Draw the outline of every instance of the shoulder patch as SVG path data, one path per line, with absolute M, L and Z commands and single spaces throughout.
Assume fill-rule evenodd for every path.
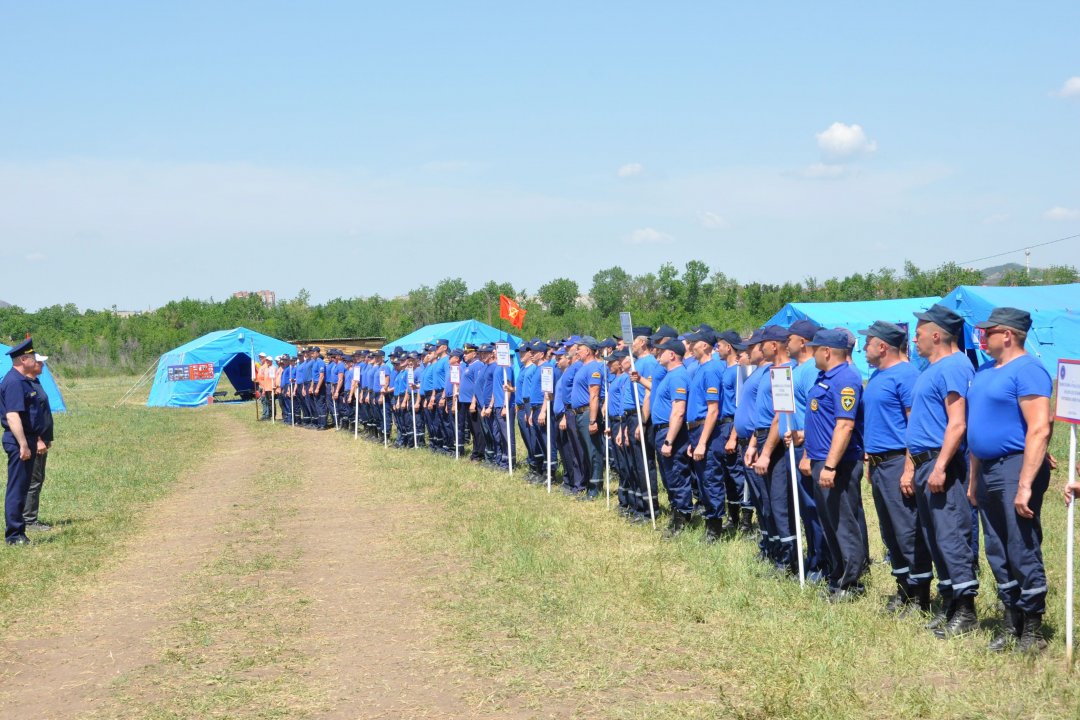
M 675 389 L 675 393 L 678 394 L 686 394 L 686 389 L 681 387 Z
M 718 392 L 718 388 L 714 387 L 708 387 L 706 390 L 707 393 L 716 393 Z
M 845 395 L 841 397 L 841 405 L 844 410 L 850 412 L 854 408 L 855 404 L 855 397 L 852 395 Z
M 848 386 L 843 388 L 842 388 L 840 392 L 841 396 L 855 396 L 856 392 L 854 387 Z
M 810 407 L 811 411 L 817 411 L 819 406 L 817 397 L 810 400 Z
M 592 374 L 592 378 L 600 379 L 601 375 L 599 372 L 593 372 Z

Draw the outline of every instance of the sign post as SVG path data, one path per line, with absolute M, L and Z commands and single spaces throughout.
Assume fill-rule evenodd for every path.
M 504 411 L 506 418 L 506 436 L 507 446 L 508 468 L 509 475 L 513 476 L 513 456 L 512 447 L 510 401 L 509 391 L 504 388 Z M 502 368 L 503 381 L 504 387 L 507 382 L 507 368 L 511 366 L 510 350 L 510 346 L 508 342 L 500 342 L 496 344 L 496 357 L 497 365 Z
M 772 387 L 772 399 L 774 410 L 785 418 L 785 432 L 792 432 L 792 419 L 796 410 L 794 392 L 792 368 L 785 366 L 770 368 Z M 798 472 L 795 457 L 794 443 L 790 442 L 788 446 L 789 464 L 794 511 L 796 543 L 798 559 L 800 586 L 805 588 L 805 574 L 803 552 Z
M 608 357 L 604 355 L 604 422 L 605 426 L 604 435 L 604 442 L 605 460 L 604 464 L 605 472 L 606 509 L 610 510 L 611 505 L 610 486 L 610 446 L 609 430 L 610 426 L 609 417 L 609 366 Z
M 450 383 L 453 387 L 453 392 L 452 394 L 453 402 L 455 449 L 455 460 L 460 460 L 460 441 L 459 418 L 459 404 L 457 399 L 460 382 L 460 365 L 452 365 L 450 368 Z
M 384 448 L 388 448 L 388 434 L 389 430 L 386 406 L 387 401 L 386 388 L 386 373 L 384 369 L 379 371 L 380 401 L 381 402 L 384 436 Z
M 410 401 L 412 420 L 412 430 L 414 441 L 414 449 L 418 449 L 418 441 L 416 421 L 416 401 L 417 393 L 413 390 L 415 375 L 414 368 L 409 368 L 407 372 L 407 381 L 409 388 Z
M 358 366 L 354 366 L 352 380 L 353 381 L 352 390 L 354 406 L 354 440 L 358 438 L 359 414 L 359 384 L 361 376 L 361 371 Z
M 1070 424 L 1068 475 L 1067 482 L 1072 482 L 1076 476 L 1077 450 L 1077 425 L 1080 421 L 1080 360 L 1059 359 L 1057 378 L 1056 419 Z M 1066 614 L 1065 623 L 1066 669 L 1071 672 L 1073 662 L 1074 644 L 1073 640 L 1074 602 L 1074 527 L 1076 498 L 1069 502 L 1067 514 L 1066 566 Z
M 632 387 L 632 393 L 634 397 L 642 457 L 650 516 L 653 529 L 656 529 L 655 509 L 652 500 L 651 481 L 649 471 L 649 465 L 646 452 L 646 442 L 645 429 L 641 414 L 641 404 L 637 387 Z M 636 372 L 632 349 L 633 337 L 633 329 L 630 312 L 621 312 L 620 317 L 621 332 L 624 338 L 630 337 L 631 347 L 630 358 L 632 371 Z
M 551 491 L 552 475 L 551 440 L 552 406 L 551 396 L 554 394 L 554 368 L 546 365 L 541 367 L 541 383 L 542 391 L 545 396 L 545 407 L 546 420 L 545 424 L 546 432 L 546 461 L 547 489 L 549 495 Z

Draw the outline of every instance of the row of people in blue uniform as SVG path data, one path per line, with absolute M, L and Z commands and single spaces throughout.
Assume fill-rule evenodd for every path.
M 351 427 L 354 420 L 373 437 L 465 457 L 507 468 L 511 457 L 531 482 L 543 482 L 550 468 L 565 493 L 592 500 L 602 492 L 606 456 L 618 480 L 618 509 L 634 523 L 644 523 L 659 509 L 658 484 L 663 483 L 670 507 L 666 536 L 678 535 L 701 515 L 707 543 L 751 527 L 756 514 L 760 556 L 785 577 L 797 574 L 796 513 L 804 533 L 804 563 L 809 579 L 824 582 L 826 600 L 839 603 L 863 595 L 870 544 L 861 495 L 865 470 L 897 588 L 886 609 L 903 615 L 931 609 L 931 584 L 936 575 L 940 609 L 927 625 L 941 639 L 964 635 L 978 627 L 974 600 L 978 590 L 978 528 L 981 518 L 986 553 L 1005 613 L 990 648 L 1039 650 L 1047 584 L 1041 556 L 1040 508 L 1049 481 L 1050 379 L 1042 364 L 1023 350 L 1031 318 L 1025 311 L 999 307 L 983 325 L 991 361 L 976 371 L 962 349 L 963 319 L 942 305 L 916 315 L 915 347 L 927 366 L 921 371 L 908 359 L 908 329 L 882 320 L 864 330 L 867 361 L 875 368 L 866 386 L 850 360 L 856 339 L 847 330 L 821 328 L 809 321 L 758 329 L 747 339 L 700 324 L 682 335 L 669 326 L 635 328 L 632 341 L 574 336 L 554 343 L 535 339 L 520 346 L 518 368 L 498 366 L 493 345 L 452 349 L 441 339 L 421 352 L 363 353 L 353 358 L 332 357 L 322 381 L 285 369 L 283 401 L 294 402 L 302 382 L 316 398 L 321 383 L 328 402 L 338 401 L 338 427 Z M 790 368 L 795 412 L 777 412 L 773 404 L 772 369 Z M 315 407 L 286 417 L 294 423 L 324 427 L 331 421 Z M 791 456 L 797 465 L 796 483 L 791 482 Z

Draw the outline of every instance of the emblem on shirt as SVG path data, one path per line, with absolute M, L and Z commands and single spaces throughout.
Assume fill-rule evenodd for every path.
M 818 402 L 817 398 L 813 398 L 810 403 L 810 408 L 811 410 L 816 412 L 818 409 Z
M 675 391 L 676 394 L 686 394 L 686 390 L 683 388 L 677 388 Z
M 592 372 L 592 377 L 595 378 L 599 379 L 601 376 L 599 372 L 594 372 L 593 374 Z
M 842 391 L 841 398 L 841 406 L 845 411 L 849 412 L 854 408 L 856 400 L 853 388 L 846 388 Z M 848 390 L 850 390 L 851 394 L 846 394 Z

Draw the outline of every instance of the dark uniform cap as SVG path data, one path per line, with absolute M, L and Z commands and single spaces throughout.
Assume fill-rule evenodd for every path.
M 684 339 L 692 343 L 697 342 L 706 342 L 711 345 L 715 344 L 717 338 L 714 331 L 706 327 L 702 327 L 696 331 L 688 334 Z
M 35 353 L 32 338 L 26 338 L 24 341 L 11 348 L 6 354 L 10 356 L 13 359 L 26 355 Z
M 823 329 L 818 331 L 808 345 L 814 347 L 826 347 L 847 350 L 850 348 L 848 335 L 839 329 Z
M 411 351 L 413 352 L 408 353 L 408 358 L 411 359 L 419 359 L 419 353 L 415 351 Z
M 463 357 L 464 353 L 461 349 L 456 349 L 449 352 L 449 356 L 459 358 L 459 359 Z
M 519 353 L 530 352 L 532 351 L 531 345 L 527 342 L 523 342 L 516 348 L 515 352 Z
M 441 338 L 435 341 L 435 343 L 436 347 L 446 345 L 444 346 L 449 346 L 449 340 L 444 338 Z
M 579 344 L 581 344 L 588 348 L 593 352 L 597 351 L 600 347 L 600 345 L 596 338 L 587 335 L 580 338 Z
M 473 352 L 477 350 L 478 346 L 473 343 L 465 343 L 463 346 L 463 351 L 468 352 Z
M 844 327 L 836 327 L 832 329 L 845 335 L 848 341 L 848 349 L 853 350 L 857 343 L 857 339 L 854 334 L 848 329 Z
M 426 343 L 423 347 L 423 351 L 425 352 L 429 352 L 434 350 L 435 349 L 434 345 L 430 343 Z
M 654 333 L 654 329 L 650 326 L 635 326 L 631 329 L 635 338 L 641 336 L 649 337 Z
M 792 323 L 788 329 L 788 335 L 797 335 L 807 340 L 812 340 L 818 330 L 823 328 L 812 320 L 806 319 L 799 319 Z
M 650 342 L 654 345 L 659 346 L 665 338 L 669 338 L 674 339 L 678 337 L 678 332 L 670 326 L 665 324 L 660 326 L 658 330 L 650 336 Z
M 556 356 L 563 356 L 567 354 L 567 351 L 565 347 L 559 347 L 552 353 Z
M 703 329 L 714 333 L 717 331 L 709 325 L 705 323 L 701 323 L 692 327 L 691 332 L 695 333 L 699 332 Z
M 609 361 L 620 361 L 624 359 L 629 356 L 629 351 L 624 349 L 622 350 L 618 350 L 612 353 L 609 358 Z
M 478 352 L 489 353 L 493 351 L 492 345 L 487 344 L 481 344 L 478 349 Z
M 618 343 L 615 339 L 611 338 L 606 338 L 597 344 L 600 349 L 609 348 L 613 348 L 617 347 Z
M 747 346 L 753 345 L 762 342 L 764 338 L 762 337 L 764 328 L 758 328 L 753 331 L 751 335 L 746 341 Z
M 550 348 L 549 344 L 540 340 L 538 340 L 533 343 L 531 347 L 534 352 L 547 352 Z
M 786 341 L 790 333 L 787 329 L 779 325 L 768 325 L 761 329 L 761 341 Z
M 564 347 L 568 347 L 572 345 L 580 343 L 582 340 L 581 336 L 575 335 L 571 335 L 570 337 L 566 338 L 563 342 Z
M 737 350 L 741 350 L 745 349 L 746 345 L 740 335 L 733 330 L 726 330 L 718 335 L 717 342 L 723 340 Z
M 321 352 L 321 348 L 318 346 L 312 346 L 312 347 L 308 349 L 313 352 Z
M 663 351 L 671 351 L 680 357 L 684 356 L 686 351 L 685 347 L 681 341 L 677 340 L 677 338 L 668 338 L 666 341 L 657 346 L 657 347 Z
M 890 346 L 896 348 L 900 348 L 906 344 L 907 332 L 899 326 L 890 322 L 877 320 L 867 329 L 858 331 L 869 338 L 878 338 Z
M 931 322 L 937 325 L 953 336 L 959 339 L 962 337 L 963 329 L 963 318 L 952 310 L 940 304 L 934 304 L 925 312 L 917 312 L 913 313 L 917 320 Z
M 988 329 L 993 327 L 1002 326 L 1021 331 L 1027 333 L 1032 324 L 1031 315 L 1026 311 L 1009 307 L 997 307 L 992 310 L 988 320 L 976 323 L 975 327 L 981 329 Z

